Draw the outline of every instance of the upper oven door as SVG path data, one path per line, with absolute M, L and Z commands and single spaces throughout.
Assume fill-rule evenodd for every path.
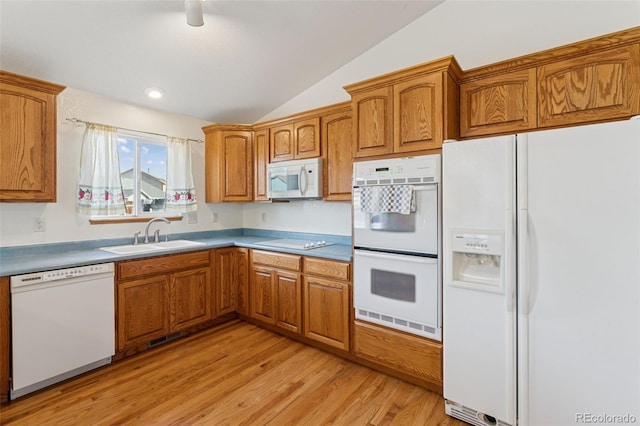
M 361 187 L 354 188 L 353 195 L 353 209 L 354 247 L 361 247 L 403 252 L 410 252 L 432 254 L 438 254 L 438 239 L 439 235 L 438 218 L 438 203 L 439 197 L 437 184 L 413 185 L 416 201 L 416 208 L 414 213 L 407 214 L 395 213 L 366 213 L 361 210 Z

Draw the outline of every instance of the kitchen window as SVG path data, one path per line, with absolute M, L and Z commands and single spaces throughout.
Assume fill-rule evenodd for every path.
M 128 134 L 118 133 L 117 142 L 120 167 L 120 174 L 125 204 L 126 214 L 136 216 L 163 212 L 167 209 L 165 205 L 167 184 L 167 144 L 165 140 L 136 137 Z
M 90 223 L 112 223 L 123 220 L 136 221 L 143 220 L 154 215 L 171 215 L 175 219 L 180 219 L 182 214 L 197 211 L 197 204 L 192 173 L 190 141 L 194 140 L 151 134 L 155 136 L 142 136 L 137 132 L 123 132 L 114 127 L 87 122 L 87 127 L 83 140 L 78 191 L 78 213 L 91 216 Z

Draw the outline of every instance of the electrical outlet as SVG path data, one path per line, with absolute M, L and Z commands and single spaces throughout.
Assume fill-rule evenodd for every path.
M 33 221 L 33 231 L 36 232 L 44 232 L 45 230 L 45 220 L 42 218 L 34 218 Z
M 188 214 L 187 224 L 197 224 L 197 213 L 193 212 L 192 212 Z
M 218 221 L 218 214 L 217 212 L 213 212 L 212 218 L 212 222 L 215 223 L 219 222 Z
M 262 212 L 261 215 L 261 220 L 262 222 L 266 222 L 266 216 L 267 218 L 266 212 Z

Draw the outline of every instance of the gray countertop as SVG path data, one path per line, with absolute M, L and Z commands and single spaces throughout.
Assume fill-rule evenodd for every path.
M 261 235 L 251 235 L 252 230 L 234 230 L 227 235 L 220 231 L 207 233 L 200 233 L 192 235 L 184 234 L 177 236 L 169 236 L 173 239 L 187 239 L 205 244 L 186 248 L 166 250 L 160 252 L 119 255 L 102 250 L 96 247 L 112 246 L 126 244 L 120 240 L 107 240 L 90 244 L 50 244 L 45 247 L 31 248 L 27 247 L 19 248 L 4 248 L 0 253 L 0 276 L 7 276 L 102 263 L 157 256 L 175 253 L 236 246 L 331 259 L 345 261 L 351 261 L 352 257 L 350 237 L 270 231 L 263 231 L 253 232 Z M 308 240 L 316 240 L 323 239 L 335 244 L 308 250 L 300 250 L 269 246 L 258 243 L 275 238 L 292 238 Z

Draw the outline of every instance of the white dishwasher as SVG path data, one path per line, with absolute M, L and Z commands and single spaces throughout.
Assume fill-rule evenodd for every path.
M 114 276 L 114 263 L 101 264 L 35 273 L 11 277 L 12 359 L 12 370 L 10 398 L 14 399 L 50 385 L 109 363 L 115 351 Z

